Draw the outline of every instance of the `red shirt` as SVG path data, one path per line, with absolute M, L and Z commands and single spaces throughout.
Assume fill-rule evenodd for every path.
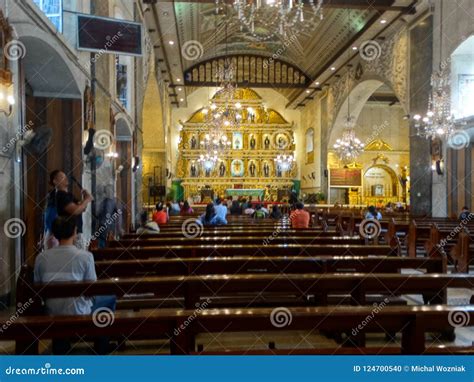
M 158 211 L 153 214 L 153 221 L 155 221 L 158 225 L 167 223 L 168 217 L 166 212 L 162 210 L 163 211 Z
M 310 216 L 308 212 L 304 210 L 299 210 L 297 209 L 291 213 L 290 218 L 292 228 L 296 229 L 301 228 L 309 228 Z

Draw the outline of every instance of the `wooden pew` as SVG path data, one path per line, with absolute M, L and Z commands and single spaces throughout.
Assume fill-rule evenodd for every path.
M 22 316 L 8 324 L 8 329 L 2 335 L 1 340 L 16 340 L 16 354 L 37 354 L 38 350 L 37 341 L 41 339 L 82 339 L 86 336 L 90 337 L 102 335 L 115 337 L 126 334 L 128 338 L 170 338 L 170 354 L 189 354 L 196 351 L 195 336 L 201 333 L 220 333 L 224 331 L 234 332 L 241 331 L 247 332 L 278 331 L 282 329 L 273 325 L 270 318 L 274 309 L 264 308 L 256 309 L 186 310 L 157 310 L 150 312 L 115 312 L 113 319 L 113 325 L 97 327 L 91 316 Z M 287 308 L 291 321 L 285 330 L 326 331 L 343 331 L 350 332 L 361 325 L 369 316 L 373 318 L 360 330 L 359 335 L 374 332 L 401 332 L 402 336 L 400 354 L 423 354 L 426 348 L 425 341 L 425 333 L 432 331 L 441 331 L 450 327 L 449 322 L 453 312 L 464 311 L 470 325 L 474 325 L 474 306 L 428 306 L 386 307 L 374 315 L 372 307 L 325 307 Z M 10 317 L 4 314 L 0 319 L 0 326 L 7 323 Z M 370 350 L 362 347 L 351 349 L 356 354 Z M 330 349 L 331 354 L 337 352 L 337 349 Z M 349 353 L 347 347 L 343 353 Z
M 468 273 L 469 271 L 469 265 L 474 263 L 474 248 L 472 244 L 472 236 L 469 231 L 463 230 L 457 235 L 457 239 L 455 243 L 451 248 L 449 252 L 451 258 L 452 258 L 457 272 Z
M 306 245 L 311 244 L 317 245 L 324 244 L 342 244 L 353 245 L 351 244 L 362 245 L 365 243 L 364 239 L 357 236 L 347 237 L 346 236 L 322 237 L 277 235 L 264 238 L 260 236 L 236 236 L 232 235 L 224 236 L 190 237 L 191 238 L 181 237 L 175 238 L 164 235 L 144 239 L 140 238 L 132 239 L 124 239 L 108 242 L 108 248 L 126 248 L 134 246 L 144 247 L 153 246 L 185 245 L 220 244 L 247 244 L 268 245 L 269 243 L 276 244 L 284 244 L 289 243 Z
M 237 245 L 215 244 L 213 245 L 186 245 L 147 247 L 110 248 L 93 250 L 93 253 L 96 260 L 121 260 L 133 258 L 138 259 L 166 257 L 174 257 L 183 258 L 207 256 L 240 256 L 244 255 L 257 256 L 308 256 L 312 257 L 324 255 L 341 256 L 367 256 L 374 255 L 385 256 L 396 255 L 389 246 L 383 245 L 365 245 L 325 244 L 319 245 L 283 244 L 255 245 L 251 244 L 247 245 Z
M 186 308 L 192 308 L 201 300 L 218 296 L 233 296 L 236 292 L 249 294 L 262 292 L 271 293 L 285 293 L 303 297 L 314 295 L 318 304 L 327 305 L 328 294 L 342 294 L 351 295 L 355 304 L 363 306 L 366 302 L 366 295 L 373 294 L 387 293 L 394 294 L 435 294 L 436 298 L 426 302 L 446 302 L 445 288 L 471 288 L 474 283 L 474 275 L 450 274 L 394 274 L 372 273 L 320 274 L 310 273 L 308 274 L 260 274 L 183 276 L 135 277 L 112 279 L 104 279 L 93 282 L 61 282 L 45 284 L 34 284 L 33 291 L 35 297 L 47 298 L 103 295 L 115 295 L 119 297 L 132 294 L 152 293 L 157 297 L 184 297 Z M 31 296 L 22 296 L 23 299 Z
M 173 259 L 166 258 L 142 260 L 135 259 L 129 260 L 95 261 L 96 271 L 99 278 L 109 277 L 160 276 L 192 275 L 264 273 L 318 273 L 355 272 L 399 273 L 401 269 L 413 269 L 423 271 L 427 273 L 446 273 L 446 263 L 445 258 L 414 259 L 397 257 L 350 257 L 346 256 L 340 257 L 324 256 L 316 257 L 294 257 L 288 256 L 280 257 L 274 256 L 266 257 L 237 256 L 230 258 L 211 257 L 201 258 Z

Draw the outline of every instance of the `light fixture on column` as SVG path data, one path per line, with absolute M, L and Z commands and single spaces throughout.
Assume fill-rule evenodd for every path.
M 11 72 L 8 70 L 0 70 L 0 112 L 4 112 L 7 116 L 11 115 L 12 107 L 15 103 L 14 92 L 14 88 L 12 80 Z

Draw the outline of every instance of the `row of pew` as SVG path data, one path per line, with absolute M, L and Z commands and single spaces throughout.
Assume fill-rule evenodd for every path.
M 323 227 L 317 224 L 312 229 L 292 230 L 288 219 L 256 221 L 248 217 L 229 217 L 229 224 L 221 227 L 197 227 L 198 231 L 187 232 L 185 225 L 192 217 L 172 217 L 158 235 L 140 235 L 130 233 L 108 243 L 107 248 L 93 250 L 98 278 L 96 282 L 69 282 L 38 284 L 33 283 L 31 265 L 23 266 L 17 285 L 17 302 L 34 301 L 34 306 L 28 308 L 1 333 L 0 340 L 15 340 L 17 354 L 38 354 L 40 340 L 69 338 L 75 340 L 104 335 L 120 339 L 122 346 L 137 339 L 159 339 L 169 341 L 170 354 L 237 354 L 249 351 L 231 347 L 216 351 L 199 342 L 201 334 L 229 332 L 279 332 L 286 330 L 316 331 L 337 339 L 337 346 L 329 348 L 288 349 L 272 346 L 247 354 L 409 354 L 444 353 L 471 354 L 474 349 L 426 344 L 426 334 L 431 333 L 451 342 L 454 338 L 453 315 L 463 313 L 466 325 L 474 324 L 474 309 L 471 305 L 447 306 L 447 288 L 473 289 L 474 275 L 448 272 L 449 256 L 443 251 L 428 251 L 428 256 L 403 256 L 399 248 L 402 235 L 409 235 L 412 221 L 392 219 L 381 223 L 384 230 L 381 240 L 370 242 L 358 233 L 359 219 L 353 218 L 354 229 L 347 235 L 351 216 L 338 218 L 340 226 Z M 41 302 L 49 298 L 106 295 L 117 295 L 118 303 L 112 325 L 98 326 L 91 316 L 46 316 L 41 314 Z M 401 334 L 390 346 L 369 346 L 367 340 L 368 333 Z M 292 320 L 283 328 L 271 321 L 272 314 L 283 307 Z M 422 295 L 423 305 L 409 305 L 403 295 Z M 424 230 L 415 233 L 423 238 Z M 1 316 L 0 324 L 9 318 Z M 452 226 L 446 223 L 442 229 Z

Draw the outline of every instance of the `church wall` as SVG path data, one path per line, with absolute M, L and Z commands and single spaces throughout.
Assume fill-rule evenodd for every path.
M 433 216 L 458 215 L 461 208 L 465 205 L 474 209 L 473 185 L 471 173 L 474 163 L 474 157 L 472 147 L 472 136 L 470 142 L 462 145 L 456 149 L 447 148 L 447 144 L 443 141 L 443 154 L 445 165 L 444 175 L 433 175 L 434 179 L 432 188 L 433 196 Z M 474 1 L 448 1 L 436 0 L 433 21 L 433 35 L 434 39 L 433 48 L 433 69 L 438 70 L 440 64 L 451 66 L 451 55 L 465 40 L 474 34 L 474 25 L 472 21 L 472 14 L 474 14 Z M 474 124 L 471 122 L 463 128 L 472 128 Z
M 297 155 L 299 162 L 302 194 L 309 194 L 319 192 L 326 194 L 326 190 L 322 189 L 321 184 L 321 179 L 324 175 L 324 171 L 321 167 L 322 147 L 327 144 L 321 140 L 321 102 L 320 95 L 308 103 L 301 113 L 301 127 L 299 133 L 301 144 L 297 146 Z M 313 141 L 313 163 L 307 162 L 306 145 L 306 139 L 305 137 L 307 130 L 312 128 L 314 130 Z
M 54 59 L 61 62 L 68 69 L 68 73 L 62 69 L 55 72 L 55 80 L 62 81 L 68 79 L 77 86 L 77 94 L 34 94 L 39 90 L 32 87 L 31 91 L 35 96 L 55 98 L 71 97 L 75 99 L 75 116 L 79 114 L 79 119 L 74 121 L 74 135 L 71 136 L 74 153 L 81 152 L 81 137 L 85 122 L 81 119 L 84 88 L 92 83 L 91 62 L 96 61 L 95 84 L 95 128 L 114 131 L 111 115 L 121 111 L 132 132 L 135 128 L 134 120 L 139 124 L 141 110 L 136 111 L 131 107 L 123 111 L 116 100 L 114 56 L 103 54 L 93 60 L 94 55 L 76 49 L 76 23 L 72 21 L 77 17 L 72 12 L 90 13 L 91 9 L 99 16 L 115 17 L 119 12 L 125 19 L 133 19 L 134 2 L 114 0 L 104 1 L 81 1 L 63 0 L 63 33 L 57 33 L 53 25 L 41 11 L 31 2 L 17 2 L 0 0 L 0 5 L 14 31 L 12 38 L 24 41 L 27 46 L 25 54 L 32 53 L 35 47 L 32 41 L 36 39 L 52 49 L 55 55 Z M 3 150 L 0 154 L 0 171 L 3 180 L 0 189 L 0 223 L 3 227 L 6 221 L 13 218 L 22 223 L 26 222 L 25 213 L 21 208 L 23 197 L 22 188 L 26 189 L 28 182 L 28 173 L 25 178 L 21 168 L 22 164 L 15 161 L 12 152 L 3 155 Z M 24 236 L 13 238 L 6 237 L 1 229 L 0 234 L 0 262 L 5 265 L 0 268 L 0 309 L 14 286 L 15 272 L 30 253 L 25 253 Z M 11 116 L 7 117 L 0 113 L 0 147 L 4 146 L 12 137 L 16 137 L 27 122 L 20 119 L 21 101 L 24 94 L 20 93 L 18 71 L 19 61 L 14 61 L 11 67 L 16 95 L 16 102 Z M 113 162 L 108 159 L 97 174 L 96 200 L 98 205 L 105 194 L 114 196 L 114 187 L 113 180 L 115 168 Z M 129 87 L 130 103 L 143 92 L 140 87 L 134 88 L 133 76 L 137 74 L 140 83 L 141 69 L 135 70 L 135 62 L 139 67 L 145 62 L 140 58 L 129 58 Z M 82 183 L 85 188 L 92 189 L 92 176 L 85 163 L 83 163 Z M 91 234 L 91 213 L 84 213 L 84 229 L 86 236 Z M 74 156 L 76 168 L 82 167 Z M 45 112 L 54 113 L 55 109 L 51 107 Z M 79 181 L 82 175 L 75 175 Z M 46 172 L 53 169 L 47 167 Z M 42 184 L 46 185 L 45 178 Z

